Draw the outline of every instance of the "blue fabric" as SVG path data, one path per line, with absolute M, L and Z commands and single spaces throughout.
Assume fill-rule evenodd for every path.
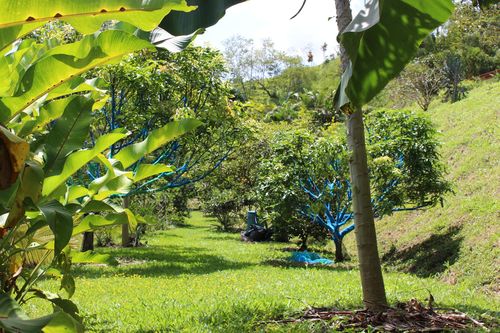
M 331 260 L 326 258 L 323 258 L 317 254 L 312 252 L 305 251 L 303 252 L 293 252 L 291 258 L 289 259 L 293 262 L 302 263 L 312 264 L 312 265 L 316 264 L 329 265 L 334 263 L 335 262 Z

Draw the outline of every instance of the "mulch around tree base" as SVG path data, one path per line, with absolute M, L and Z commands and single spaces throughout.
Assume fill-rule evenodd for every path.
M 426 306 L 414 299 L 406 303 L 401 303 L 392 308 L 388 308 L 386 311 L 377 313 L 365 310 L 347 311 L 341 311 L 329 308 L 311 308 L 306 310 L 304 314 L 298 317 L 275 321 L 273 323 L 281 324 L 298 323 L 308 321 L 319 321 L 328 322 L 335 331 L 347 330 L 351 332 L 370 328 L 376 332 L 431 332 L 454 331 L 490 331 L 486 325 L 472 318 L 466 314 L 455 310 L 434 308 Z

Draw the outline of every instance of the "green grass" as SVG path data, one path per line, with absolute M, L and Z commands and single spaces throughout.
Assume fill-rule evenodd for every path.
M 213 226 L 214 222 L 195 212 L 189 222 L 188 226 L 155 233 L 147 236 L 148 247 L 123 249 L 101 249 L 100 252 L 109 252 L 119 257 L 128 259 L 128 263 L 115 267 L 84 266 L 76 267 L 77 289 L 74 299 L 85 319 L 87 330 L 94 332 L 192 332 L 321 331 L 322 325 L 284 326 L 259 324 L 263 321 L 291 315 L 309 306 L 333 306 L 344 309 L 361 308 L 360 282 L 357 269 L 347 265 L 335 267 L 290 267 L 285 264 L 290 253 L 283 250 L 288 244 L 272 243 L 251 244 L 241 242 L 238 235 L 216 232 Z M 500 309 L 499 302 L 460 285 L 451 286 L 431 278 L 422 278 L 400 273 L 387 273 L 385 276 L 390 303 L 415 297 L 424 300 L 430 291 L 440 306 L 457 308 L 478 315 L 485 313 L 493 314 Z M 48 310 L 36 302 L 27 307 L 31 315 L 41 314 Z M 53 282 L 46 281 L 41 284 L 41 288 L 57 288 Z
M 455 193 L 447 196 L 443 208 L 439 206 L 425 211 L 397 213 L 376 223 L 381 252 L 384 256 L 384 262 L 387 268 L 411 273 L 421 277 L 433 276 L 450 284 L 461 283 L 465 284 L 472 290 L 481 290 L 489 293 L 494 297 L 498 296 L 500 279 L 500 136 L 499 128 L 500 104 L 500 82 L 489 81 L 478 84 L 476 88 L 470 91 L 465 99 L 453 104 L 435 101 L 428 112 L 441 134 L 442 147 L 441 151 L 442 157 L 448 169 L 448 178 L 453 184 Z M 349 237 L 347 244 L 350 254 L 355 252 L 354 237 Z

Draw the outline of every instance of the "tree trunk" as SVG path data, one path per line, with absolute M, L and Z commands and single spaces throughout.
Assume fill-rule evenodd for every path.
M 348 133 L 348 141 L 351 154 L 349 162 L 352 188 L 353 207 L 356 237 L 364 304 L 366 309 L 376 311 L 384 309 L 387 305 L 385 290 L 379 256 L 371 200 L 370 186 L 364 130 L 362 108 L 355 108 L 353 114 L 349 115 L 346 122 Z M 337 25 L 340 33 L 353 20 L 349 0 L 335 0 L 337 17 Z M 341 45 L 342 71 L 346 69 L 349 63 L 349 57 Z
M 337 25 L 339 33 L 343 31 L 352 20 L 352 13 L 350 7 L 350 0 L 335 0 L 336 10 L 336 17 Z M 342 45 L 340 45 L 340 52 L 342 71 L 345 71 L 349 63 L 349 58 Z
M 81 248 L 81 252 L 89 251 L 93 251 L 94 249 L 94 232 L 85 232 L 84 231 L 82 244 Z
M 308 236 L 309 235 L 305 234 L 300 237 L 300 246 L 299 251 L 307 251 L 308 249 Z
M 126 224 L 122 224 L 122 247 L 128 247 L 130 244 L 130 234 L 129 227 L 128 223 Z M 123 208 L 129 208 L 130 202 L 130 197 L 124 197 L 123 200 Z
M 349 116 L 347 121 L 348 131 L 348 142 L 351 150 L 350 165 L 354 219 L 355 223 L 355 230 L 362 286 L 363 294 L 363 301 L 366 308 L 370 310 L 377 311 L 383 310 L 387 305 L 385 290 L 378 250 L 371 199 L 370 187 L 364 131 L 363 117 L 361 108 L 356 108 L 353 114 Z
M 342 240 L 338 240 L 340 241 L 334 241 L 335 247 L 335 261 L 338 262 L 343 262 L 345 258 L 344 257 L 342 246 Z

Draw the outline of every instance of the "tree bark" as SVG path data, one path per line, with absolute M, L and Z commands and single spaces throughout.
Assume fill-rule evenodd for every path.
M 355 108 L 354 113 L 350 115 L 347 121 L 348 133 L 348 143 L 351 151 L 350 164 L 350 169 L 352 189 L 353 208 L 355 225 L 355 230 L 364 304 L 367 309 L 375 311 L 383 310 L 387 305 L 384 284 L 378 250 L 371 198 L 364 130 L 363 117 L 361 108 Z
M 348 142 L 351 153 L 349 164 L 350 168 L 355 229 L 363 296 L 363 302 L 367 310 L 378 311 L 383 310 L 387 305 L 384 284 L 378 251 L 373 212 L 372 208 L 368 168 L 362 109 L 357 107 L 349 113 L 346 121 Z M 352 20 L 352 16 L 349 0 L 335 0 L 337 17 L 337 24 L 339 32 L 343 31 Z M 345 71 L 349 63 L 349 57 L 341 45 L 342 70 Z
M 350 0 L 335 0 L 336 10 L 336 17 L 337 25 L 339 33 L 343 31 L 352 20 L 352 13 L 350 7 Z M 342 45 L 338 45 L 340 46 L 340 52 L 342 72 L 346 69 L 349 63 L 349 58 Z
M 305 234 L 300 237 L 300 242 L 301 240 L 299 251 L 307 251 L 308 249 L 308 236 L 309 235 Z
M 335 261 L 338 262 L 343 262 L 345 258 L 344 257 L 342 246 L 342 242 L 341 240 L 339 241 L 334 241 L 335 247 Z
M 127 224 L 122 224 L 122 247 L 128 247 L 130 244 L 130 236 L 129 225 Z M 130 202 L 130 197 L 124 197 L 123 200 L 123 208 L 129 208 Z
M 81 248 L 81 252 L 92 251 L 94 250 L 94 232 L 84 232 L 83 237 L 82 245 Z

